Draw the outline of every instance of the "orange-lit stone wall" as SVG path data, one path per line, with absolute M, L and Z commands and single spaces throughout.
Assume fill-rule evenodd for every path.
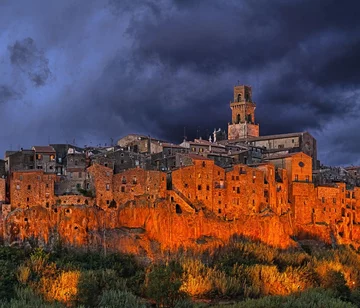
M 20 171 L 18 172 L 13 172 L 10 178 L 10 199 L 13 209 L 20 207 L 25 208 L 36 205 L 40 205 L 48 207 L 52 204 L 54 204 L 54 185 L 56 178 L 56 174 L 46 174 L 42 171 Z
M 226 206 L 225 202 L 226 198 L 225 170 L 215 165 L 213 160 L 205 159 L 195 159 L 192 166 L 183 167 L 172 172 L 172 189 L 177 192 L 186 200 L 193 204 L 202 203 L 209 209 L 223 216 Z
M 138 196 L 146 195 L 147 199 L 153 202 L 159 198 L 165 198 L 166 184 L 166 173 L 158 171 L 147 171 L 143 169 L 138 168 L 134 169 L 130 169 L 115 175 L 113 181 L 114 194 L 114 198 L 117 204 L 121 205 L 125 203 L 130 200 L 134 200 Z
M 55 204 L 60 205 L 83 205 L 85 204 L 90 205 L 94 205 L 95 203 L 95 198 L 86 197 L 81 195 L 63 195 L 55 197 Z
M 87 169 L 89 176 L 92 188 L 94 189 L 96 197 L 96 205 L 97 205 L 104 209 L 108 208 L 111 202 L 114 198 L 113 193 L 113 170 L 107 167 L 98 164 L 94 164 Z
M 5 201 L 6 195 L 6 180 L 2 178 L 0 178 L 0 202 L 1 202 Z
M 173 250 L 181 246 L 194 248 L 200 245 L 202 248 L 223 243 L 235 234 L 240 234 L 261 240 L 276 246 L 291 245 L 290 237 L 284 242 L 270 228 L 282 228 L 281 235 L 316 236 L 328 242 L 335 240 L 342 243 L 360 243 L 359 211 L 360 207 L 360 188 L 348 189 L 344 183 L 337 183 L 331 186 L 315 186 L 312 182 L 311 158 L 303 153 L 296 153 L 285 157 L 252 167 L 245 165 L 235 165 L 230 169 L 225 170 L 215 165 L 213 161 L 203 157 L 192 157 L 192 165 L 180 168 L 168 174 L 160 171 L 147 171 L 139 168 L 131 169 L 115 175 L 110 168 L 95 164 L 87 169 L 86 182 L 86 189 L 97 193 L 93 198 L 75 195 L 54 196 L 54 184 L 57 178 L 39 171 L 14 172 L 10 177 L 10 198 L 12 210 L 21 207 L 15 216 L 10 213 L 5 221 L 4 227 L 9 241 L 20 240 L 33 236 L 42 238 L 45 242 L 49 240 L 52 228 L 61 228 L 61 235 L 69 244 L 77 246 L 104 247 L 116 250 L 121 243 L 123 251 L 138 252 L 140 248 L 131 245 L 140 245 L 145 251 L 151 251 L 151 242 L 156 241 L 160 247 Z M 109 235 L 105 244 L 100 234 L 105 227 Z M 93 235 L 88 234 L 89 229 L 94 231 Z M 212 244 L 203 238 L 211 239 Z
M 251 168 L 245 165 L 234 165 L 233 170 L 226 172 L 227 192 L 227 196 L 228 202 L 231 207 L 234 216 L 238 217 L 247 213 L 259 213 L 261 209 L 265 208 L 266 205 L 264 193 L 265 189 L 264 176 L 264 172 L 255 168 Z

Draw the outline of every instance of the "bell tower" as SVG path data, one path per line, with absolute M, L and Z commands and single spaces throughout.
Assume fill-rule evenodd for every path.
M 230 102 L 230 106 L 232 113 L 232 122 L 228 124 L 228 140 L 241 139 L 245 139 L 253 137 L 259 137 L 259 125 L 255 123 L 255 112 L 256 104 L 252 100 L 252 90 L 250 86 L 240 85 L 234 87 L 234 100 Z

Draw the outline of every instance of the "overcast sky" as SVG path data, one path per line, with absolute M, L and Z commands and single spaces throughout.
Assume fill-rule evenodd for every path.
M 110 143 L 129 133 L 140 133 L 181 143 L 185 128 L 189 138 L 196 137 L 198 129 L 203 137 L 215 128 L 226 128 L 231 118 L 229 103 L 232 97 L 233 86 L 238 83 L 253 86 L 253 99 L 257 102 L 256 120 L 260 125 L 260 135 L 305 131 L 309 131 L 318 141 L 319 157 L 324 164 L 341 165 L 360 164 L 360 112 L 359 108 L 360 80 L 360 1 L 306 0 L 68 0 L 57 1 L 36 0 L 0 0 L 0 151 L 53 143 L 75 142 L 78 146 Z

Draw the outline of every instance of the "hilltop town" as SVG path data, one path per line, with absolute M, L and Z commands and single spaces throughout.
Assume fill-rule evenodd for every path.
M 281 248 L 295 246 L 297 240 L 310 239 L 319 239 L 330 244 L 346 243 L 358 246 L 360 242 L 360 167 L 336 168 L 320 166 L 317 155 L 317 144 L 315 138 L 308 132 L 261 136 L 259 124 L 255 120 L 256 105 L 252 98 L 251 86 L 234 86 L 234 96 L 230 103 L 231 117 L 227 131 L 217 129 L 209 136 L 176 144 L 144 135 L 130 134 L 118 140 L 116 145 L 97 147 L 80 147 L 68 144 L 51 144 L 13 151 L 6 151 L 4 160 L 0 160 L 0 235 L 2 242 L 9 245 L 31 243 L 51 246 L 60 242 L 64 245 L 86 249 L 118 251 L 149 255 L 184 249 L 202 250 L 226 244 L 235 236 L 244 236 Z

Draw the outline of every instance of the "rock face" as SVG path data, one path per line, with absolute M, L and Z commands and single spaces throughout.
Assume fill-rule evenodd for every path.
M 127 206 L 109 211 L 105 211 L 98 207 L 84 205 L 66 206 L 54 206 L 51 210 L 38 206 L 27 209 L 18 209 L 9 213 L 4 222 L 3 240 L 10 245 L 32 241 L 45 245 L 53 246 L 60 242 L 63 246 L 76 247 L 81 249 L 115 251 L 155 257 L 165 252 L 175 252 L 179 249 L 190 249 L 194 251 L 203 251 L 207 249 L 212 249 L 225 244 L 234 236 L 245 236 L 281 248 L 286 248 L 296 244 L 291 240 L 291 230 L 288 218 L 281 219 L 272 213 L 264 214 L 248 215 L 232 221 L 226 221 L 212 214 L 202 210 L 195 213 L 177 213 L 173 205 L 160 200 L 155 206 L 136 206 L 132 203 L 128 203 Z

